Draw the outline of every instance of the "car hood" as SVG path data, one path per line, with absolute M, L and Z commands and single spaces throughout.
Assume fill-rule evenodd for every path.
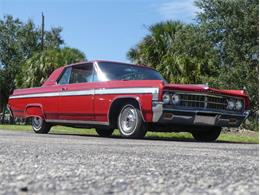
M 245 91 L 243 90 L 224 90 L 212 88 L 206 85 L 198 84 L 200 85 L 188 84 L 165 84 L 164 86 L 164 90 L 176 90 L 185 91 L 202 92 L 216 94 L 226 95 L 235 96 L 247 97 L 247 95 Z

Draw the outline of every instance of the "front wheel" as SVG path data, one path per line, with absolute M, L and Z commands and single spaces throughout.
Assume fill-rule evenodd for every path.
M 43 134 L 47 134 L 50 131 L 51 125 L 45 121 L 45 120 L 40 117 L 33 117 L 32 120 L 32 128 L 35 133 Z
M 205 142 L 209 142 L 216 141 L 219 136 L 221 132 L 221 127 L 208 127 L 210 128 L 204 127 L 207 129 L 205 130 L 197 131 L 193 131 L 192 134 L 194 138 L 198 141 Z M 202 126 L 201 128 L 203 128 Z
M 142 118 L 141 111 L 135 106 L 131 104 L 128 104 L 123 107 L 122 108 L 118 117 L 118 126 L 121 136 L 125 138 L 135 138 L 139 139 L 144 137 L 146 133 L 146 126 Z

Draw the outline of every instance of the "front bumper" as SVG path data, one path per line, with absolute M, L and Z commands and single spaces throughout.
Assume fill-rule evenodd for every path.
M 215 111 L 205 110 L 201 110 L 175 109 L 163 108 L 163 103 L 161 102 L 154 102 L 153 105 L 153 122 L 156 122 L 162 124 L 173 124 L 186 125 L 209 126 L 232 127 L 239 127 L 243 121 L 247 118 L 250 112 L 246 111 L 242 113 L 232 113 Z

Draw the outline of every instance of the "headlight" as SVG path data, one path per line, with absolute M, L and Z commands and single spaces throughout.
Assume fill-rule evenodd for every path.
M 237 100 L 235 105 L 235 109 L 238 110 L 238 111 L 242 109 L 243 105 L 243 104 L 241 100 Z
M 170 102 L 170 98 L 171 100 L 170 95 L 168 92 L 165 92 L 163 95 L 163 103 L 165 104 L 169 104 Z
M 227 104 L 228 102 L 227 109 L 232 110 L 235 108 L 235 101 L 231 100 L 228 100 Z
M 173 94 L 172 97 L 172 103 L 175 105 L 179 104 L 180 100 L 180 96 L 176 94 Z

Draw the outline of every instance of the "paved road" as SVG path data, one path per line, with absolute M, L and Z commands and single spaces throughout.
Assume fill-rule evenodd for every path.
M 258 176 L 258 145 L 252 144 L 210 143 L 204 143 L 177 141 L 149 140 L 129 140 L 114 138 L 103 138 L 92 136 L 55 135 L 51 134 L 45 135 L 39 135 L 29 132 L 13 132 L 0 130 L 0 194 L 114 194 L 219 194 L 258 194 Z

